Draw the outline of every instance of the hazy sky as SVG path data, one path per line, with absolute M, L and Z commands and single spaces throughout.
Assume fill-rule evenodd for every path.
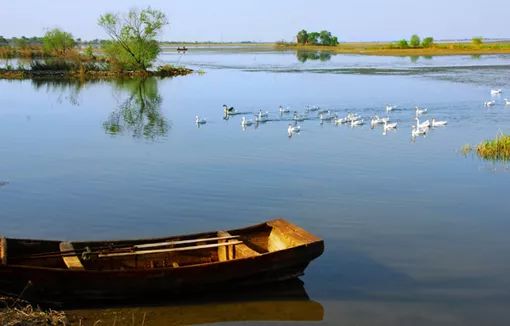
M 47 28 L 59 27 L 83 39 L 107 38 L 97 24 L 97 18 L 103 13 L 109 11 L 126 11 L 133 7 L 143 8 L 149 5 L 165 12 L 170 21 L 161 38 L 165 40 L 216 41 L 240 41 L 244 40 L 261 41 L 292 40 L 298 30 L 303 29 L 318 31 L 325 29 L 338 36 L 341 41 L 396 40 L 416 33 L 422 36 L 432 36 L 437 39 L 468 38 L 477 35 L 488 37 L 510 37 L 510 0 L 481 1 L 477 0 L 424 0 L 420 1 L 398 0 L 364 0 L 344 1 L 322 0 L 307 1 L 301 0 L 182 0 L 178 1 L 170 0 L 139 1 L 70 0 L 32 1 L 26 0 L 0 0 L 0 35 L 11 37 L 42 35 Z

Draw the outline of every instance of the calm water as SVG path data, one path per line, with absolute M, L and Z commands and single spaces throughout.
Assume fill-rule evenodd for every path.
M 155 307 L 124 308 L 129 318 L 146 314 L 146 325 L 250 320 L 259 325 L 272 320 L 322 320 L 323 324 L 368 325 L 507 325 L 510 321 L 510 263 L 508 251 L 510 168 L 507 164 L 486 162 L 459 154 L 460 146 L 494 136 L 500 131 L 510 132 L 510 108 L 503 105 L 505 95 L 510 96 L 510 56 L 414 58 L 334 55 L 327 57 L 286 52 L 203 49 L 180 55 L 165 52 L 159 61 L 183 64 L 206 73 L 171 79 L 88 84 L 40 83 L 29 81 L 0 81 L 0 233 L 10 237 L 73 239 L 102 239 L 158 236 L 246 226 L 276 216 L 286 217 L 326 240 L 326 253 L 310 265 L 299 296 L 227 302 L 172 304 Z M 288 138 L 287 123 L 276 111 L 280 104 L 302 112 L 306 105 L 318 105 L 335 111 L 342 116 L 354 111 L 366 118 L 382 113 L 386 104 L 397 104 L 400 109 L 389 116 L 400 124 L 396 131 L 383 136 L 381 128 L 338 126 L 313 119 L 301 122 L 302 133 Z M 423 118 L 448 120 L 448 127 L 433 130 L 426 136 L 411 140 L 413 109 L 417 104 L 430 110 Z M 267 110 L 274 121 L 242 130 L 239 116 L 222 120 L 222 104 L 232 105 L 244 112 Z M 504 88 L 495 108 L 485 109 L 482 103 L 490 98 L 490 88 Z M 93 319 L 118 313 L 121 308 L 76 313 Z M 209 120 L 198 129 L 193 121 L 196 114 Z

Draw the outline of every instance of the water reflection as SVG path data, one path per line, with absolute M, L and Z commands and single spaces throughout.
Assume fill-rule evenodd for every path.
M 66 102 L 72 105 L 76 106 L 80 105 L 80 98 L 79 96 L 82 89 L 84 88 L 85 84 L 84 82 L 76 80 L 62 79 L 32 79 L 31 82 L 35 90 L 46 90 L 47 93 L 53 94 L 57 94 L 57 102 L 60 103 Z
M 318 51 L 307 51 L 299 50 L 296 52 L 296 56 L 299 61 L 303 63 L 307 61 L 308 60 L 312 60 L 329 61 L 331 58 L 332 54 L 328 52 Z
M 66 311 L 72 323 L 85 325 L 94 325 L 98 320 L 107 325 L 140 324 L 153 325 L 188 325 L 223 322 L 272 321 L 323 321 L 324 309 L 320 303 L 310 300 L 300 280 L 286 282 L 253 290 L 228 291 L 220 294 L 203 296 L 198 299 L 186 299 L 164 304 L 158 303 L 140 306 L 135 305 L 131 306 L 110 307 L 106 309 L 83 309 Z
M 103 122 L 103 127 L 106 133 L 114 135 L 129 133 L 136 138 L 155 139 L 166 135 L 170 126 L 160 110 L 162 99 L 158 91 L 157 79 L 152 78 L 146 79 L 133 79 L 116 81 L 114 85 L 121 91 L 129 91 L 129 97 L 123 101 L 116 110 L 111 113 L 107 121 Z

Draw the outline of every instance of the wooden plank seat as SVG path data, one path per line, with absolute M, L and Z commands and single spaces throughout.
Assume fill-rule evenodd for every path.
M 65 242 L 60 242 L 59 246 L 60 250 L 63 254 L 62 255 L 63 260 L 68 269 L 75 270 L 83 270 L 85 269 L 83 265 L 77 255 L 75 255 L 69 254 L 74 252 L 74 248 L 71 242 L 63 241 Z
M 115 257 L 125 256 L 140 255 L 175 252 L 184 251 L 205 249 L 212 248 L 220 247 L 224 246 L 241 244 L 243 242 L 238 240 L 233 240 L 233 241 L 222 243 L 218 243 L 201 245 L 182 247 L 171 248 L 165 249 L 143 250 L 134 251 L 126 252 L 122 252 L 102 253 L 98 254 L 98 258 Z

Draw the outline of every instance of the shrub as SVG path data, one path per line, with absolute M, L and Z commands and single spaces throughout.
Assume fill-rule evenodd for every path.
M 412 35 L 410 39 L 409 44 L 411 47 L 416 48 L 420 46 L 421 42 L 420 37 L 418 35 L 414 34 L 415 35 Z
M 481 37 L 473 37 L 472 39 L 472 43 L 475 45 L 481 45 L 483 42 L 483 38 Z
M 422 47 L 426 48 L 430 47 L 434 44 L 434 40 L 433 37 L 427 37 L 422 40 Z
M 409 45 L 407 40 L 405 39 L 401 39 L 397 44 L 399 48 L 405 49 L 410 47 L 409 46 Z

